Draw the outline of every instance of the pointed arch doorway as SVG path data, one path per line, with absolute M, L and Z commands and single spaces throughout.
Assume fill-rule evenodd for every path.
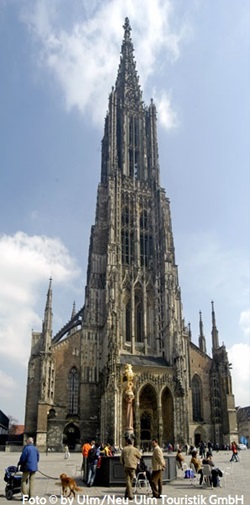
M 80 431 L 78 427 L 73 423 L 69 423 L 64 429 L 63 436 L 63 444 L 65 445 L 67 444 L 70 450 L 74 450 L 77 444 L 80 444 Z
M 154 436 L 157 436 L 158 430 L 158 420 L 157 397 L 155 389 L 150 384 L 146 384 L 141 390 L 139 398 L 140 427 L 140 445 L 142 449 L 146 450 L 150 450 L 151 446 L 151 441 Z
M 168 445 L 170 442 L 173 446 L 175 441 L 174 438 L 174 407 L 172 394 L 169 388 L 167 387 L 163 389 L 162 396 L 162 410 L 163 432 L 163 439 L 162 441 L 164 445 Z

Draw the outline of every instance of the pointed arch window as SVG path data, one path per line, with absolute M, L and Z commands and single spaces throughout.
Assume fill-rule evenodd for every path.
M 131 341 L 131 300 L 129 300 L 126 305 L 125 326 L 126 341 L 129 342 Z
M 192 380 L 192 396 L 193 416 L 193 421 L 195 421 L 199 422 L 203 420 L 202 415 L 202 393 L 201 382 L 198 376 L 196 375 L 195 375 Z
M 149 228 L 148 215 L 147 210 L 143 209 L 140 214 L 140 260 L 141 266 L 149 266 L 149 261 L 150 257 L 152 254 L 152 236 L 149 232 Z
M 121 234 L 122 250 L 122 263 L 128 265 L 132 263 L 134 254 L 134 230 L 132 226 L 132 217 L 130 209 L 128 205 L 125 205 L 122 210 L 121 222 L 122 226 Z
M 139 343 L 143 342 L 143 306 L 141 296 L 138 292 L 135 296 L 135 341 Z
M 132 177 L 137 178 L 138 176 L 139 150 L 139 123 L 138 118 L 134 117 L 130 117 L 129 122 L 129 176 Z
M 78 415 L 79 407 L 79 375 L 77 371 L 76 367 L 72 367 L 72 368 L 69 373 L 68 378 L 68 414 L 71 415 Z

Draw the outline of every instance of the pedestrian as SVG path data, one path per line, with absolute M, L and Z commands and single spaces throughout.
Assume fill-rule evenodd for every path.
M 64 452 L 64 459 L 68 459 L 70 456 L 69 448 L 68 445 L 65 445 Z
M 38 449 L 34 445 L 33 437 L 29 437 L 26 442 L 26 446 L 24 447 L 17 466 L 20 466 L 20 468 L 23 473 L 21 481 L 21 489 L 22 495 L 29 496 L 27 497 L 32 498 L 35 496 L 34 492 L 34 488 L 35 474 L 38 469 L 39 454 Z
M 88 452 L 88 459 L 87 457 L 88 465 L 88 471 L 87 486 L 89 487 L 93 486 L 96 475 L 97 465 L 100 455 L 100 444 L 96 441 L 94 444 Z
M 129 500 L 133 500 L 132 483 L 135 476 L 135 472 L 137 465 L 141 458 L 141 454 L 137 448 L 133 446 L 131 438 L 126 438 L 126 445 L 123 449 L 121 455 L 120 460 L 124 468 L 125 473 L 126 485 L 125 494 L 125 498 L 128 498 Z
M 238 452 L 238 448 L 236 442 L 233 441 L 231 445 L 232 451 L 232 455 L 230 461 L 231 462 L 235 461 L 236 462 L 240 461 L 239 460 Z
M 82 463 L 82 467 L 83 473 L 85 477 L 85 480 L 87 480 L 87 459 L 89 450 L 90 450 L 94 443 L 94 441 L 91 442 L 91 443 L 87 440 L 86 440 L 82 447 L 82 454 L 83 458 Z
M 151 485 L 153 493 L 153 497 L 159 498 L 162 494 L 162 472 L 165 468 L 166 463 L 165 462 L 162 451 L 159 445 L 158 444 L 158 440 L 154 438 L 152 441 L 153 450 L 152 461 L 152 468 Z

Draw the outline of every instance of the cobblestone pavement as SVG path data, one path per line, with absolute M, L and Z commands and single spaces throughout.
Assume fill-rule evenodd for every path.
M 81 505 L 121 505 L 129 503 L 124 497 L 124 487 L 105 487 L 101 486 L 88 488 L 81 478 L 81 464 L 82 458 L 80 453 L 72 453 L 66 461 L 62 453 L 40 454 L 39 471 L 36 475 L 35 485 L 37 497 L 24 503 L 46 505 L 69 505 L 77 503 Z M 163 486 L 163 496 L 158 500 L 144 493 L 136 493 L 131 504 L 140 505 L 234 505 L 250 505 L 250 450 L 240 451 L 240 462 L 230 463 L 231 452 L 221 451 L 213 456 L 214 461 L 224 472 L 224 476 L 221 480 L 222 487 L 213 489 L 205 486 L 194 485 L 188 480 L 183 478 L 182 472 L 178 472 L 177 479 Z M 16 452 L 8 453 L 0 452 L 0 503 L 9 503 L 5 496 L 5 485 L 4 478 L 5 468 L 11 465 L 16 465 L 19 459 L 20 453 Z M 74 500 L 70 501 L 61 496 L 61 490 L 59 476 L 63 472 L 73 477 L 81 489 Z M 10 503 L 23 501 L 20 493 L 14 495 Z M 190 457 L 186 456 L 185 461 L 189 463 Z

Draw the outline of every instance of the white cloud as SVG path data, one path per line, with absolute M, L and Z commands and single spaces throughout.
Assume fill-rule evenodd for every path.
M 90 11 L 85 2 L 74 1 L 72 6 L 77 6 L 82 15 L 74 19 L 71 15 L 71 20 L 62 18 L 62 12 L 67 10 L 65 2 L 51 2 L 47 0 L 27 1 L 26 8 L 22 12 L 22 19 L 28 26 L 35 39 L 39 44 L 40 63 L 42 68 L 47 67 L 58 82 L 63 93 L 66 109 L 70 110 L 75 107 L 82 113 L 89 112 L 92 120 L 96 123 L 102 125 L 108 97 L 116 75 L 123 31 L 122 27 L 125 17 L 129 17 L 132 27 L 132 36 L 134 44 L 136 57 L 140 63 L 139 73 L 142 86 L 146 87 L 147 79 L 159 69 L 159 61 L 157 57 L 162 53 L 162 66 L 168 61 L 174 61 L 179 58 L 181 44 L 190 36 L 190 26 L 187 22 L 184 12 L 178 27 L 173 30 L 171 21 L 174 13 L 174 3 L 170 0 L 139 0 L 135 2 L 131 0 L 112 0 L 98 3 Z M 159 113 L 159 119 L 167 129 L 177 125 L 174 120 L 175 114 L 172 109 L 167 91 L 162 94 Z M 82 22 L 83 12 L 85 17 Z M 60 23 L 57 22 L 60 15 Z
M 0 370 L 0 378 L 1 390 L 0 397 L 3 398 L 8 398 L 13 395 L 13 394 L 18 386 L 18 385 L 12 377 L 4 372 Z
M 56 285 L 63 285 L 67 289 L 71 283 L 79 274 L 79 270 L 63 244 L 59 239 L 42 236 L 29 236 L 22 232 L 18 232 L 12 236 L 4 235 L 0 237 L 0 276 L 1 280 L 0 289 L 0 355 L 5 359 L 27 365 L 27 360 L 30 350 L 31 332 L 32 328 L 41 330 L 41 318 L 43 314 L 39 305 L 40 297 L 48 285 L 49 278 L 51 275 Z M 45 296 L 42 301 L 43 307 L 45 306 Z
M 154 89 L 153 94 L 155 98 L 154 102 L 155 101 L 157 105 L 157 111 L 159 120 L 162 126 L 166 129 L 172 129 L 178 127 L 179 121 L 176 111 L 172 107 L 171 103 L 172 99 L 172 93 L 164 91 L 160 92 Z
M 250 337 L 250 309 L 248 310 L 242 311 L 242 313 L 240 315 L 240 319 L 239 323 L 242 330 L 244 334 L 248 337 Z
M 233 391 L 235 398 L 235 402 L 236 406 L 242 406 L 240 407 L 250 406 L 250 390 L 249 386 L 250 382 L 250 345 L 241 343 L 235 344 L 228 349 L 228 353 L 229 361 L 233 364 L 232 373 Z

